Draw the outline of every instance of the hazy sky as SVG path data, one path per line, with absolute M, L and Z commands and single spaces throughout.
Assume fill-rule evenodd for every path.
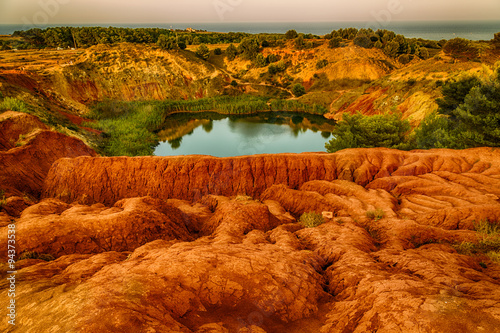
M 0 24 L 19 24 L 32 23 L 36 24 L 91 23 L 172 23 L 195 22 L 235 22 L 280 21 L 290 22 L 303 21 L 368 21 L 379 20 L 383 21 L 420 20 L 461 20 L 465 19 L 480 20 L 500 20 L 500 0 L 135 0 L 0 0 Z

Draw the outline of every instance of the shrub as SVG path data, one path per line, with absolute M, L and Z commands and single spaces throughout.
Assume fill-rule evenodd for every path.
M 208 59 L 210 55 L 210 51 L 206 45 L 205 44 L 201 44 L 197 49 L 195 55 L 204 60 L 208 60 Z
M 373 44 L 370 38 L 366 36 L 359 36 L 354 38 L 353 43 L 358 46 L 365 48 L 371 48 Z
M 303 213 L 300 218 L 299 221 L 303 226 L 307 228 L 311 228 L 316 227 L 324 223 L 324 219 L 322 215 L 315 212 L 309 212 L 307 213 Z
M 318 70 L 323 68 L 327 66 L 329 62 L 325 59 L 320 59 L 322 60 L 318 60 L 316 64 L 316 69 L 318 69 Z
M 232 44 L 231 43 L 225 51 L 227 58 L 231 61 L 235 59 L 238 53 L 237 48 Z
M 406 54 L 403 54 L 399 56 L 398 59 L 399 62 L 404 65 L 409 63 L 411 60 L 411 59 L 410 55 Z
M 303 34 L 300 34 L 295 40 L 294 45 L 295 49 L 296 49 L 300 50 L 306 48 Z
M 297 38 L 298 36 L 298 34 L 295 29 L 294 31 L 292 28 L 292 30 L 288 30 L 285 34 L 285 38 L 290 40 L 293 39 Z
M 18 260 L 31 259 L 38 259 L 46 261 L 52 261 L 56 259 L 51 255 L 49 254 L 40 254 L 36 252 L 24 252 L 23 255 L 22 253 L 18 259 Z
M 269 54 L 266 59 L 268 63 L 274 63 L 280 60 L 278 56 L 274 54 Z
M 168 37 L 167 35 L 163 34 L 161 35 L 160 35 L 157 41 L 157 45 L 161 48 L 165 50 L 172 50 L 177 48 L 178 46 L 175 37 Z
M 424 118 L 419 127 L 415 131 L 415 136 L 416 144 L 419 149 L 444 148 L 449 147 L 453 145 L 454 139 L 450 136 L 449 121 L 444 117 L 434 112 Z
M 348 148 L 365 148 L 384 147 L 398 149 L 412 149 L 411 144 L 408 139 L 407 135 L 411 128 L 410 124 L 408 120 L 402 120 L 400 114 L 389 114 L 370 116 L 365 116 L 359 113 L 353 115 L 345 114 L 332 133 L 333 139 L 324 145 L 327 151 L 331 153 Z
M 254 63 L 256 67 L 264 67 L 268 64 L 267 63 L 266 57 L 259 53 L 255 58 Z
M 292 87 L 292 93 L 297 97 L 299 97 L 305 94 L 306 92 L 304 86 L 298 83 Z
M 470 41 L 466 39 L 460 38 L 455 38 L 446 42 L 446 43 L 443 47 L 443 51 L 448 55 L 456 59 L 468 60 L 477 58 L 479 55 L 479 51 L 477 47 Z
M 222 50 L 219 48 L 215 48 L 214 50 L 214 54 L 217 55 L 221 55 L 222 54 Z
M 343 40 L 342 37 L 333 37 L 333 38 L 329 40 L 328 45 L 329 48 L 336 48 L 340 47 Z
M 378 208 L 374 211 L 368 211 L 366 212 L 366 216 L 370 219 L 377 221 L 383 218 L 384 218 L 385 214 L 383 210 L 379 208 Z
M 459 253 L 467 255 L 484 254 L 494 261 L 500 262 L 500 225 L 497 223 L 492 223 L 484 219 L 475 225 L 475 229 L 477 233 L 478 243 L 464 242 L 453 245 L 453 246 Z
M 8 110 L 22 112 L 28 112 L 27 106 L 26 105 L 23 101 L 16 98 L 8 97 L 6 97 L 0 104 L 0 111 L 6 111 Z
M 268 67 L 268 70 L 269 74 L 273 75 L 277 73 L 284 72 L 286 69 L 286 65 L 284 61 L 282 60 L 281 60 L 276 63 L 272 64 Z

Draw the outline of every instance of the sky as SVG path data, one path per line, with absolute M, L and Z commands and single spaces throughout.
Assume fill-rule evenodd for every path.
M 344 21 L 379 21 L 388 22 L 392 21 L 439 20 L 500 20 L 500 0 L 306 0 L 138 0 L 0 0 L 0 24 L 50 24 L 151 23 L 228 22 L 304 22 L 323 21 L 327 22 Z

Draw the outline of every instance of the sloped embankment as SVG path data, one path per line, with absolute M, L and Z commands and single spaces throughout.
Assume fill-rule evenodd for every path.
M 2 131 L 0 135 L 0 183 L 5 195 L 29 195 L 39 199 L 44 180 L 53 162 L 62 157 L 96 156 L 95 152 L 80 140 L 51 130 L 34 116 L 23 113 L 9 111 L 0 114 L 0 127 Z
M 462 151 L 446 150 L 438 150 L 406 152 L 380 148 L 382 149 L 349 149 L 334 154 L 318 153 L 260 155 L 226 158 L 218 158 L 207 156 L 114 158 L 90 158 L 62 159 L 56 162 L 46 178 L 44 196 L 61 198 L 69 203 L 83 198 L 90 203 L 112 204 L 121 199 L 147 195 L 164 199 L 172 198 L 188 200 L 198 199 L 205 195 L 211 194 L 229 196 L 243 194 L 258 197 L 267 189 L 274 185 L 285 185 L 292 189 L 297 189 L 308 181 L 319 180 L 331 181 L 337 179 L 348 180 L 369 188 L 376 188 L 391 191 L 406 181 L 421 179 L 420 184 L 427 178 L 439 177 L 446 180 L 452 172 L 460 183 L 464 181 L 476 182 L 495 195 L 500 195 L 500 183 L 494 178 L 488 176 L 500 173 L 500 154 L 498 150 L 488 148 L 472 149 Z

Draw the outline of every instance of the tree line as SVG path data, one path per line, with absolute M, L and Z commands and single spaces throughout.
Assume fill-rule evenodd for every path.
M 437 99 L 438 110 L 425 118 L 418 128 L 412 131 L 408 120 L 403 120 L 401 114 L 388 114 L 372 116 L 365 116 L 359 113 L 353 115 L 345 114 L 333 132 L 333 139 L 325 145 L 328 152 L 335 152 L 342 149 L 351 148 L 362 148 L 383 147 L 408 150 L 413 149 L 447 148 L 460 149 L 479 147 L 500 147 L 500 68 L 489 77 L 482 80 L 473 76 L 463 77 L 459 79 L 447 81 L 442 87 L 443 98 Z
M 159 40 L 173 39 L 176 44 L 182 43 L 185 45 L 238 43 L 250 34 L 238 32 L 222 33 L 193 32 L 156 28 L 143 28 L 93 27 L 53 27 L 44 29 L 35 28 L 24 31 L 15 31 L 13 37 L 23 37 L 26 41 L 29 47 L 35 48 L 56 47 L 66 48 L 71 47 L 80 48 L 84 48 L 99 44 L 111 44 L 125 42 L 132 43 L 147 44 L 158 43 Z

